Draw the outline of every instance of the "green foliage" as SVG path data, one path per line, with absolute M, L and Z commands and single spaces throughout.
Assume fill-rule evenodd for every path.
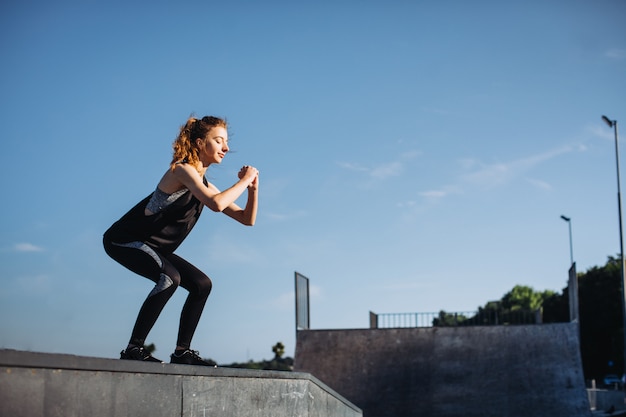
M 292 371 L 294 362 L 292 357 L 283 358 L 285 347 L 281 342 L 277 342 L 277 344 L 272 347 L 272 351 L 275 355 L 273 359 L 269 361 L 263 360 L 264 361 L 255 362 L 251 360 L 246 363 L 233 363 L 229 365 L 224 365 L 224 367 L 238 368 L 262 370 Z
M 556 294 L 552 291 L 537 292 L 532 287 L 517 285 L 510 291 L 504 295 L 500 301 L 493 301 L 486 303 L 484 307 L 479 307 L 477 313 L 471 317 L 467 317 L 462 314 L 452 314 L 441 311 L 438 317 L 433 320 L 433 326 L 458 326 L 481 325 L 526 324 L 532 324 L 536 323 L 545 302 L 550 299 Z
M 502 308 L 511 311 L 536 311 L 542 308 L 544 301 L 555 294 L 553 291 L 536 292 L 532 287 L 517 285 L 502 298 Z
M 462 325 L 466 322 L 467 318 L 464 314 L 453 314 L 447 313 L 442 310 L 437 318 L 433 319 L 433 326 L 447 327 L 454 326 Z
M 275 359 L 279 359 L 280 358 L 284 355 L 285 347 L 282 343 L 283 342 L 277 342 L 277 344 L 272 347 L 272 351 L 273 351 L 275 355 Z
M 624 363 L 623 303 L 620 258 L 609 257 L 605 266 L 591 268 L 585 273 L 579 275 L 579 293 L 581 344 L 581 352 L 585 377 L 598 379 L 609 373 L 622 374 Z M 611 367 L 609 363 L 615 364 Z

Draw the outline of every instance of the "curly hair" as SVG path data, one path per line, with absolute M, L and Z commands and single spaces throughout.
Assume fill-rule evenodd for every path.
M 212 127 L 219 127 L 228 128 L 226 120 L 212 116 L 205 116 L 200 119 L 190 117 L 185 124 L 181 126 L 179 134 L 173 143 L 173 157 L 170 165 L 173 169 L 175 164 L 182 161 L 194 165 L 199 162 L 199 152 L 197 147 L 194 142 L 197 138 L 204 139 Z

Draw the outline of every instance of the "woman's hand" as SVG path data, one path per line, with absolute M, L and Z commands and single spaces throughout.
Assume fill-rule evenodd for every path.
M 241 168 L 238 174 L 239 179 L 247 180 L 251 181 L 247 184 L 248 189 L 256 189 L 258 184 L 258 175 L 259 173 L 257 169 L 251 166 L 246 165 Z
M 243 224 L 248 226 L 252 226 L 255 224 L 258 207 L 258 191 L 259 173 L 257 169 L 251 166 L 243 166 L 238 173 L 239 183 L 242 184 L 246 184 L 248 192 L 247 201 L 244 209 L 242 209 L 234 203 L 223 211 L 224 213 Z

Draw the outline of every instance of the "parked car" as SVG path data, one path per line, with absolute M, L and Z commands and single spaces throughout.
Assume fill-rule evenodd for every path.
M 604 377 L 603 382 L 603 383 L 605 387 L 614 388 L 616 387 L 621 388 L 623 384 L 623 382 L 621 378 L 614 374 L 609 374 Z

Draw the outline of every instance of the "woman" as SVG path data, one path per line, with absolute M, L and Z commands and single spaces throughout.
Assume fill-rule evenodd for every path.
M 121 359 L 161 362 L 144 349 L 145 340 L 165 305 L 179 285 L 186 289 L 189 293 L 181 313 L 177 343 L 170 362 L 197 365 L 210 365 L 189 347 L 212 286 L 211 279 L 194 266 L 174 253 L 195 225 L 204 206 L 214 211 L 223 213 L 244 225 L 251 226 L 255 223 L 258 205 L 258 170 L 250 166 L 243 166 L 238 174 L 239 180 L 228 189 L 221 191 L 206 180 L 205 173 L 210 164 L 220 164 L 229 150 L 226 120 L 206 115 L 201 119 L 190 118 L 181 130 L 173 145 L 174 151 L 171 165 L 158 184 L 155 191 L 141 201 L 106 231 L 103 238 L 105 250 L 109 256 L 130 270 L 151 280 L 156 284 L 141 307 L 127 348 L 121 352 Z M 247 201 L 244 208 L 239 207 L 235 202 L 247 189 Z

